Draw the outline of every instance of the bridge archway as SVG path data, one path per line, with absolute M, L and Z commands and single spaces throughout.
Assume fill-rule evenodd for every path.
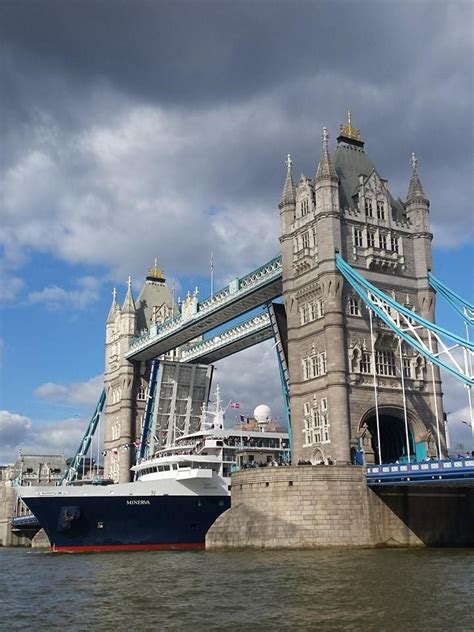
M 380 406 L 378 410 L 379 415 L 380 435 L 382 463 L 391 463 L 407 461 L 407 444 L 404 413 L 403 409 L 392 406 Z M 414 460 L 420 449 L 419 440 L 422 435 L 426 435 L 426 429 L 412 414 L 408 413 L 408 440 L 410 452 L 410 460 Z M 376 411 L 372 407 L 363 417 L 360 423 L 360 429 L 366 426 L 371 436 L 371 445 L 374 452 L 375 463 L 379 464 L 379 456 Z

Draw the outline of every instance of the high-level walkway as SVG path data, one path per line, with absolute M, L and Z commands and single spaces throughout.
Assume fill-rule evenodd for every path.
M 247 312 L 280 296 L 282 292 L 282 265 L 281 256 L 277 256 L 262 266 L 243 277 L 234 279 L 228 285 L 199 304 L 195 313 L 187 318 L 182 315 L 166 320 L 163 324 L 153 326 L 145 333 L 134 340 L 129 351 L 125 357 L 130 360 L 147 360 L 159 356 L 188 342 L 226 323 Z
M 181 362 L 198 362 L 206 364 L 210 364 L 264 341 L 273 337 L 273 332 L 269 316 L 267 312 L 263 312 L 246 320 L 207 339 L 192 343 L 186 346 L 181 349 Z

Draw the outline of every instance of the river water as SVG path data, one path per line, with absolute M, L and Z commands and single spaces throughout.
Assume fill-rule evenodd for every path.
M 187 630 L 191 631 L 284 630 L 408 632 L 413 631 L 474 631 L 474 549 L 421 549 L 331 550 L 284 552 L 166 552 L 79 554 L 51 554 L 41 550 L 0 548 L 0 631 L 138 631 Z

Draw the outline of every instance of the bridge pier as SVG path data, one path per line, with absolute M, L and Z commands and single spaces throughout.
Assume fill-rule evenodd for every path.
M 232 475 L 232 505 L 212 526 L 206 538 L 206 548 L 212 550 L 244 548 L 297 549 L 336 547 L 425 546 L 474 546 L 474 486 L 432 486 L 392 487 L 374 491 L 367 486 L 364 468 L 359 466 L 338 465 L 334 466 L 298 466 L 269 468 L 240 471 Z

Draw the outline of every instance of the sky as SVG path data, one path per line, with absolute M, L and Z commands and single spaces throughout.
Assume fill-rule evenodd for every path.
M 469 1 L 332 1 L 84 0 L 4 0 L 0 5 L 0 46 L 1 50 L 0 293 L 0 463 L 14 461 L 19 447 L 25 452 L 75 452 L 102 387 L 105 322 L 114 285 L 123 300 L 128 274 L 134 279 L 135 296 L 156 256 L 178 296 L 198 285 L 203 298 L 209 294 L 209 259 L 214 252 L 216 288 L 279 254 L 279 200 L 285 176 L 285 157 L 291 152 L 296 172 L 313 177 L 320 155 L 322 126 L 328 126 L 331 149 L 349 108 L 366 144 L 366 150 L 394 196 L 405 198 L 409 183 L 411 151 L 417 152 L 419 174 L 431 205 L 435 274 L 472 301 L 473 237 L 473 43 L 474 5 Z M 283 414 L 275 352 L 270 341 L 218 363 L 216 377 L 226 399 L 239 401 L 247 414 L 259 403 L 269 403 L 277 417 Z M 444 382 L 445 402 L 453 442 L 470 448 L 471 432 L 465 424 L 467 392 L 449 378 Z M 454 329 L 461 326 L 440 303 L 437 320 Z

